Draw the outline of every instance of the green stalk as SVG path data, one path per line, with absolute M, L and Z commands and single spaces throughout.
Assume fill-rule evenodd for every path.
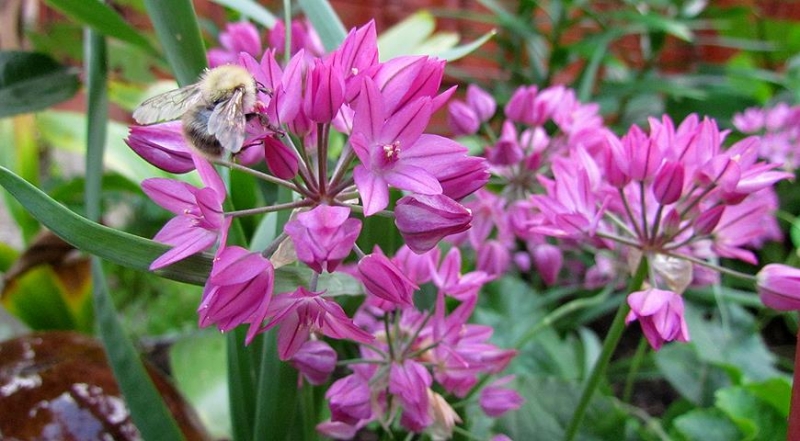
M 625 318 L 630 308 L 626 301 L 623 301 L 617 311 L 603 345 L 601 353 L 590 374 L 585 384 L 576 410 L 567 428 L 564 439 L 566 441 L 571 441 L 575 439 L 592 397 L 606 371 L 611 358 L 619 342 L 625 327 Z M 635 274 L 628 285 L 628 292 L 633 292 L 640 289 L 648 270 L 647 258 L 643 255 Z
M 648 341 L 642 336 L 632 361 L 623 390 L 622 401 L 629 404 L 631 398 L 635 379 L 648 348 Z

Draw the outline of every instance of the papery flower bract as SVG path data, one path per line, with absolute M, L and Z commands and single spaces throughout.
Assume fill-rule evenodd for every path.
M 665 341 L 689 341 L 689 332 L 684 317 L 684 305 L 682 297 L 674 292 L 652 288 L 646 290 L 634 292 L 629 295 L 627 301 L 631 309 L 626 318 L 626 325 L 635 320 L 639 321 L 644 334 L 653 349 L 659 350 Z
M 286 223 L 284 230 L 291 238 L 294 244 L 298 259 L 320 274 L 324 271 L 333 272 L 337 267 L 349 254 L 361 230 L 361 221 L 349 217 L 350 209 L 346 207 L 336 207 L 325 205 L 319 205 L 311 210 L 299 213 L 295 219 Z
M 261 330 L 267 330 L 280 324 L 280 328 L 278 332 L 278 352 L 281 360 L 289 360 L 309 338 L 311 332 L 319 332 L 326 336 L 336 339 L 348 339 L 362 343 L 369 343 L 373 341 L 374 337 L 356 326 L 338 303 L 322 296 L 323 292 L 312 292 L 301 286 L 296 291 L 279 295 L 273 297 L 268 313 L 271 319 Z
M 451 439 L 455 425 L 462 422 L 460 417 L 443 396 L 428 389 L 429 400 L 430 404 L 430 412 L 432 420 L 431 425 L 427 427 L 425 432 L 435 441 Z
M 227 331 L 243 323 L 250 323 L 246 338 L 246 344 L 250 343 L 258 332 L 266 316 L 272 295 L 274 283 L 274 269 L 270 261 L 259 254 L 250 252 L 240 246 L 223 247 L 216 255 L 210 276 L 203 291 L 202 301 L 198 309 L 200 327 L 206 327 L 215 322 L 220 331 Z
M 386 257 L 380 249 L 376 246 L 372 254 L 362 257 L 358 263 L 358 276 L 364 285 L 367 293 L 397 305 L 408 306 L 413 305 L 413 293 L 419 287 L 411 280 L 393 263 Z
M 178 174 L 189 172 L 195 168 L 191 153 L 182 132 L 182 124 L 179 120 L 146 126 L 130 126 L 129 135 L 125 140 L 126 144 L 141 157 L 151 164 L 165 171 Z
M 192 154 L 195 165 L 206 187 L 199 189 L 184 182 L 161 178 L 153 178 L 143 181 L 142 189 L 155 203 L 178 215 L 166 224 L 155 236 L 153 240 L 174 246 L 150 264 L 151 271 L 162 268 L 196 253 L 209 249 L 216 243 L 224 223 L 222 204 L 226 196 L 224 184 L 212 166 L 204 159 Z
M 326 382 L 328 378 L 335 368 L 337 360 L 337 355 L 331 346 L 322 341 L 316 340 L 309 340 L 304 343 L 291 359 L 291 363 L 307 380 L 311 385 L 320 385 Z
M 459 233 L 468 230 L 471 225 L 472 215 L 468 209 L 446 196 L 442 195 L 421 195 L 414 194 L 403 197 L 397 201 L 395 208 L 395 224 L 403 237 L 407 246 L 416 253 L 423 253 L 433 248 L 446 236 Z
M 499 417 L 509 411 L 519 409 L 524 403 L 524 398 L 513 389 L 506 388 L 505 386 L 514 379 L 514 376 L 507 376 L 496 380 L 481 390 L 479 400 L 480 407 L 486 415 L 495 418 Z
M 800 310 L 800 269 L 780 264 L 767 264 L 757 273 L 757 288 L 761 301 L 767 306 L 774 309 L 783 311 Z

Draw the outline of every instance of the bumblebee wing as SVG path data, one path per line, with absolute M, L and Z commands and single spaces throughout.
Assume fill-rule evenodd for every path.
M 246 120 L 243 103 L 244 91 L 240 89 L 236 89 L 229 100 L 223 101 L 216 106 L 208 120 L 208 132 L 216 137 L 224 149 L 231 151 L 233 153 L 238 153 L 244 142 L 246 134 Z
M 133 117 L 136 122 L 143 125 L 152 124 L 159 122 L 173 120 L 180 118 L 189 108 L 201 102 L 202 98 L 201 91 L 197 84 L 194 84 L 157 95 L 146 100 L 133 112 Z

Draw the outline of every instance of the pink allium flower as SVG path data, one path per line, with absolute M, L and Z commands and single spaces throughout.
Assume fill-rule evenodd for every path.
M 376 246 L 373 253 L 360 259 L 358 266 L 358 276 L 364 285 L 367 293 L 397 305 L 404 305 L 409 306 L 413 304 L 413 292 L 419 287 L 407 277 L 399 268 L 386 257 L 380 249 Z
M 371 395 L 371 390 L 367 379 L 358 374 L 352 374 L 334 382 L 328 390 L 325 396 L 329 403 L 332 421 L 342 422 L 350 425 L 354 425 L 360 420 L 365 420 L 371 418 L 372 414 Z
M 783 311 L 796 310 L 800 310 L 800 269 L 780 264 L 768 264 L 763 267 L 757 275 L 757 289 L 762 302 L 767 306 L 774 309 Z
M 261 42 L 261 38 L 258 31 L 254 25 L 248 22 L 243 21 L 238 23 L 231 23 L 227 24 L 225 30 L 219 34 L 219 40 L 223 48 L 213 48 L 208 51 L 207 55 L 210 67 L 215 67 L 226 64 L 234 64 L 238 62 L 239 54 L 243 52 L 255 56 L 262 54 Z
M 129 136 L 125 140 L 126 144 L 141 157 L 151 164 L 168 172 L 177 174 L 189 172 L 195 168 L 190 149 L 183 135 L 180 121 L 173 121 L 149 126 L 132 126 L 129 131 Z
M 215 258 L 211 273 L 203 292 L 202 301 L 198 309 L 200 327 L 206 327 L 215 323 L 220 331 L 227 331 L 243 323 L 250 323 L 246 338 L 246 344 L 250 343 L 259 331 L 266 316 L 272 295 L 274 283 L 274 270 L 271 262 L 259 254 L 250 252 L 240 247 L 223 247 Z
M 455 136 L 460 136 L 471 135 L 477 132 L 480 126 L 480 121 L 477 115 L 472 108 L 462 101 L 452 101 L 448 107 L 447 122 L 449 127 Z
M 350 253 L 361 230 L 361 222 L 357 219 L 349 217 L 350 209 L 346 207 L 334 207 L 326 205 L 319 205 L 311 210 L 299 213 L 295 219 L 286 223 L 284 230 L 291 238 L 294 243 L 298 259 L 319 273 L 324 271 L 333 272 L 337 267 Z
M 304 94 L 304 113 L 313 121 L 319 123 L 330 123 L 336 115 L 344 102 L 345 85 L 342 73 L 333 63 L 332 59 L 322 60 L 316 59 L 306 72 L 306 88 Z
M 275 296 L 270 305 L 268 314 L 271 318 L 262 330 L 267 330 L 279 325 L 278 338 L 278 352 L 281 360 L 289 360 L 309 338 L 311 332 L 318 332 L 331 338 L 340 339 L 348 339 L 363 343 L 369 343 L 375 338 L 356 326 L 346 314 L 340 305 L 333 300 L 323 297 L 321 292 L 312 292 L 301 286 L 296 291 Z
M 290 53 L 293 55 L 303 51 L 310 57 L 319 57 L 325 55 L 325 49 L 319 36 L 309 21 L 304 19 L 291 20 L 291 42 Z M 278 54 L 284 54 L 285 44 L 286 30 L 284 21 L 278 20 L 269 32 L 268 38 L 269 46 L 277 50 Z
M 320 385 L 325 383 L 330 375 L 336 367 L 337 355 L 331 346 L 322 341 L 316 340 L 309 340 L 304 343 L 291 359 L 291 363 L 306 379 L 311 385 Z
M 479 400 L 480 407 L 486 415 L 495 418 L 501 416 L 509 411 L 519 409 L 524 403 L 525 399 L 513 389 L 506 388 L 505 386 L 514 379 L 514 376 L 506 376 L 495 381 L 481 390 Z
M 435 247 L 444 237 L 470 229 L 472 216 L 468 209 L 446 196 L 442 195 L 417 195 L 413 194 L 403 197 L 397 201 L 395 208 L 395 223 L 409 248 L 418 253 L 423 253 Z
M 401 419 L 401 424 L 412 432 L 420 432 L 433 422 L 429 410 L 429 402 L 428 389 L 432 383 L 432 377 L 426 368 L 421 364 L 411 360 L 406 360 L 403 364 L 395 363 L 391 365 L 389 377 L 389 392 L 399 398 L 400 403 L 403 407 L 403 413 Z
M 145 180 L 142 184 L 143 191 L 159 205 L 177 215 L 164 226 L 153 239 L 174 247 L 151 263 L 150 269 L 154 270 L 162 268 L 196 253 L 209 249 L 215 244 L 223 227 L 224 220 L 222 204 L 226 196 L 224 184 L 212 166 L 204 159 L 192 153 L 193 160 L 203 182 L 207 186 L 199 189 L 184 182 L 169 179 L 153 178 Z
M 651 346 L 656 350 L 660 349 L 665 341 L 689 341 L 689 333 L 684 317 L 684 306 L 682 297 L 674 292 L 652 288 L 642 291 L 630 293 L 627 300 L 631 310 L 626 318 L 626 325 L 635 320 L 639 321 L 644 334 Z
M 473 110 L 480 122 L 486 122 L 494 116 L 497 107 L 496 102 L 490 94 L 475 84 L 470 84 L 467 86 L 466 101 L 470 108 Z

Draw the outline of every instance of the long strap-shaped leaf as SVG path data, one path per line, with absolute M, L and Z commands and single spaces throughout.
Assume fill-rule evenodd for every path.
M 179 84 L 185 86 L 195 82 L 199 74 L 207 64 L 205 51 L 194 9 L 191 0 L 144 0 L 145 6 L 150 17 L 159 40 L 165 52 L 166 57 Z
M 129 409 L 131 417 L 144 439 L 183 440 L 183 436 L 158 391 L 148 376 L 133 345 L 126 335 L 107 290 L 101 260 L 95 257 L 92 261 L 92 276 L 94 308 L 98 335 L 102 341 L 109 363 Z M 101 215 L 103 164 L 108 113 L 107 72 L 107 55 L 105 38 L 99 33 L 86 27 L 84 42 L 84 61 L 87 74 L 87 139 L 85 205 L 87 216 L 92 220 L 98 220 Z
M 151 262 L 169 248 L 165 245 L 127 233 L 109 228 L 86 219 L 68 209 L 6 168 L 0 166 L 0 186 L 4 187 L 12 196 L 20 202 L 31 215 L 57 235 L 77 248 L 115 263 L 136 269 L 147 271 Z M 171 279 L 199 285 L 203 285 L 210 271 L 212 257 L 205 255 L 195 255 L 179 262 L 157 273 Z

